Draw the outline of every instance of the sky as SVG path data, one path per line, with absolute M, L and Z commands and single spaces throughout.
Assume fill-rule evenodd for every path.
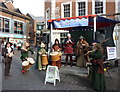
M 12 0 L 15 2 L 13 4 L 15 8 L 19 8 L 22 13 L 25 14 L 29 13 L 35 16 L 44 16 L 44 0 Z

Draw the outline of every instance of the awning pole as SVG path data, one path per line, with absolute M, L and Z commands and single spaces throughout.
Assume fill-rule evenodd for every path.
M 94 27 L 93 38 L 95 41 L 95 37 L 96 29 L 96 17 L 94 17 Z
M 50 25 L 50 50 L 52 46 L 52 42 L 53 32 L 52 33 L 53 27 L 51 22 Z

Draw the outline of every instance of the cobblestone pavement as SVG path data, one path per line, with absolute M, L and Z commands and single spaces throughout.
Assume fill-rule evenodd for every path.
M 86 90 L 93 91 L 93 89 L 91 87 L 91 82 L 89 78 L 87 78 L 87 68 L 80 68 L 75 66 L 71 67 L 69 65 L 67 66 L 62 65 L 61 69 L 60 70 L 60 77 L 61 81 L 59 82 L 58 80 L 56 86 L 52 86 L 54 85 L 50 83 L 44 84 L 45 75 L 45 71 L 40 71 L 36 70 L 34 64 L 31 68 L 27 73 L 23 75 L 21 72 L 21 67 L 22 67 L 20 59 L 19 60 L 20 52 L 18 51 L 16 51 L 13 60 L 11 70 L 11 74 L 14 76 L 12 77 L 7 78 L 9 79 L 4 79 L 4 75 L 3 78 L 3 84 L 2 89 L 5 90 Z M 114 68 L 114 69 L 109 70 L 109 74 L 111 75 L 112 79 L 110 77 L 107 72 L 105 73 L 106 79 L 107 90 L 118 90 L 118 68 Z M 1 64 L 1 66 L 4 66 L 2 63 Z M 33 57 L 35 57 L 34 54 Z

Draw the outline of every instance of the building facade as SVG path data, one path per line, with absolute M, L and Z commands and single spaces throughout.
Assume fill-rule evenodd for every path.
M 0 40 L 10 41 L 10 42 L 14 43 L 18 44 L 16 43 L 22 42 L 27 39 L 28 35 L 27 34 L 29 30 L 29 17 L 25 16 L 27 15 L 22 14 L 20 10 L 19 9 L 14 7 L 13 5 L 13 1 L 11 0 L 0 0 Z
M 118 0 L 45 0 L 45 11 L 46 27 L 47 25 L 47 20 L 52 19 L 61 18 L 74 17 L 88 15 L 93 15 L 95 14 L 100 15 L 104 15 L 104 17 L 106 17 L 114 19 L 119 19 L 120 17 L 113 14 L 116 13 L 120 13 L 120 4 L 119 6 L 120 1 Z M 119 30 L 120 29 L 118 25 L 119 25 L 119 24 L 115 26 L 114 33 L 113 35 L 114 41 L 117 47 L 118 50 L 120 45 L 119 40 L 120 35 Z M 118 53 L 118 57 L 120 57 L 119 51 Z M 117 29 L 117 33 L 116 31 Z
M 29 23 L 30 27 L 29 25 L 30 30 L 28 34 L 29 34 L 30 39 L 29 40 L 30 44 L 34 44 L 35 45 L 39 44 L 42 40 L 42 36 L 41 38 L 42 34 L 42 30 L 43 30 L 45 25 L 44 18 L 43 16 L 37 17 L 35 17 L 35 16 L 28 13 L 27 15 L 30 19 L 30 25 Z

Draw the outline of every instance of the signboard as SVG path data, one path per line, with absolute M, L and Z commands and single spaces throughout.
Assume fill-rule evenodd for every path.
M 112 59 L 116 59 L 117 58 L 116 47 L 107 47 L 107 54 L 108 60 Z
M 56 79 L 58 79 L 60 82 L 59 71 L 57 66 L 50 66 L 50 64 L 47 68 L 45 80 L 45 85 L 46 83 L 47 82 L 54 83 L 54 87 L 56 83 Z
M 66 28 L 73 27 L 84 26 L 88 26 L 88 18 L 84 18 L 80 19 L 79 18 L 75 19 L 69 19 L 71 20 L 65 19 L 67 20 L 54 21 L 54 28 Z

